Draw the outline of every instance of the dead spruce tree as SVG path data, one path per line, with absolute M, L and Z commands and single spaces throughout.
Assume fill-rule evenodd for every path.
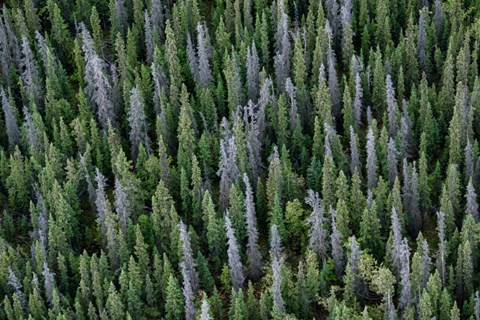
M 387 74 L 385 82 L 386 86 L 386 97 L 387 105 L 388 121 L 388 125 L 390 137 L 395 138 L 397 133 L 398 122 L 397 118 L 398 110 L 397 102 L 395 96 L 395 91 L 392 80 L 390 74 Z
M 243 179 L 245 186 L 245 217 L 247 228 L 247 238 L 248 238 L 246 251 L 248 264 L 247 263 L 249 276 L 253 279 L 257 279 L 262 273 L 262 257 L 259 249 L 258 242 L 258 234 L 256 216 L 255 209 L 255 205 L 252 188 L 249 181 L 248 177 L 245 173 Z
M 197 25 L 197 52 L 198 60 L 197 64 L 198 68 L 198 81 L 201 86 L 207 87 L 213 79 L 210 66 L 210 60 L 212 49 L 211 50 L 210 39 L 208 33 L 208 29 L 205 23 L 201 24 L 200 25 L 200 21 Z
M 237 165 L 237 146 L 235 142 L 235 136 L 231 131 L 227 120 L 224 117 L 222 121 L 223 136 L 220 142 L 220 160 L 219 167 L 217 174 L 220 178 L 220 205 L 222 209 L 228 208 L 230 188 L 232 184 L 236 182 L 239 176 L 239 173 Z
M 256 181 L 258 177 L 259 172 L 262 166 L 262 161 L 261 157 L 262 149 L 262 141 L 260 123 L 262 116 L 264 119 L 264 110 L 261 110 L 259 105 L 254 105 L 252 101 L 253 100 L 249 100 L 243 111 L 243 117 L 245 130 L 245 134 L 247 142 L 247 147 L 248 159 L 250 171 L 254 180 Z
M 194 291 L 191 285 L 190 275 L 186 268 L 185 264 L 183 261 L 180 263 L 180 267 L 183 279 L 183 286 L 182 290 L 184 298 L 185 304 L 185 320 L 195 320 L 195 316 L 196 312 L 195 307 L 195 300 Z
M 20 132 L 14 108 L 7 97 L 3 87 L 0 85 L 0 95 L 6 129 L 9 145 L 12 148 L 16 145 L 20 144 Z
M 474 218 L 476 222 L 478 222 L 479 216 L 478 210 L 477 195 L 474 188 L 471 177 L 468 182 L 467 188 L 465 196 L 466 202 L 466 212 L 467 214 L 471 214 Z
M 259 91 L 259 84 L 260 64 L 258 55 L 255 43 L 255 41 L 252 41 L 252 45 L 247 48 L 246 67 L 246 74 L 248 93 L 248 99 L 253 102 L 257 102 Z
M 312 208 L 312 212 L 308 220 L 310 226 L 309 239 L 309 248 L 313 250 L 321 261 L 327 257 L 327 251 L 326 232 L 323 226 L 325 220 L 322 202 L 317 192 L 315 192 L 312 190 L 308 190 L 308 195 L 306 199 L 305 197 L 305 202 Z
M 149 153 L 150 147 L 150 140 L 148 136 L 148 132 L 146 123 L 145 106 L 144 100 L 142 95 L 138 87 L 133 87 L 130 92 L 130 106 L 128 110 L 128 120 L 130 128 L 130 134 L 129 134 L 131 146 L 131 150 L 134 160 L 138 154 L 139 149 L 142 144 Z
M 356 170 L 360 176 L 361 174 L 361 164 L 359 156 L 358 145 L 358 139 L 356 134 L 352 126 L 350 126 L 350 169 L 352 176 Z
M 279 313 L 282 314 L 285 312 L 285 303 L 281 291 L 282 282 L 281 263 L 281 250 L 280 237 L 278 231 L 277 225 L 273 224 L 271 228 L 270 250 L 271 254 L 271 265 L 273 276 L 273 281 L 271 290 L 273 299 L 274 306 Z
M 445 285 L 447 280 L 447 264 L 446 266 L 447 252 L 445 230 L 445 213 L 440 210 L 437 214 L 437 229 L 439 241 L 438 249 L 437 254 L 437 267 L 439 271 L 443 286 Z
M 239 248 L 233 227 L 230 218 L 228 210 L 225 217 L 225 227 L 227 236 L 228 250 L 227 249 L 228 257 L 228 263 L 230 268 L 230 272 L 233 286 L 234 289 L 237 290 L 243 287 L 244 278 L 243 268 L 242 261 L 241 263 Z
M 40 78 L 33 53 L 30 47 L 28 39 L 23 35 L 21 41 L 22 54 L 20 63 L 21 71 L 22 69 L 21 76 L 22 82 L 25 87 L 26 95 L 27 93 L 28 98 L 32 98 L 34 102 L 38 105 L 42 105 L 42 101 L 41 84 Z
M 362 109 L 363 89 L 361 84 L 361 80 L 359 72 L 358 71 L 355 75 L 355 96 L 353 104 L 353 108 L 354 122 L 356 126 L 357 127 L 361 126 L 362 122 Z
M 340 277 L 343 273 L 344 261 L 344 252 L 342 244 L 342 236 L 337 227 L 336 218 L 336 211 L 332 208 L 330 208 L 330 213 L 332 217 L 332 229 L 331 238 L 332 256 L 334 261 L 334 265 L 336 274 Z
M 196 263 L 191 246 L 190 239 L 189 235 L 187 231 L 187 228 L 183 221 L 180 219 L 179 223 L 180 237 L 182 253 L 183 262 L 187 271 L 189 275 L 190 284 L 194 291 L 198 289 L 199 283 L 198 274 L 196 268 Z
M 103 129 L 107 128 L 109 122 L 114 122 L 115 118 L 114 106 L 112 102 L 112 86 L 106 74 L 104 61 L 98 56 L 95 50 L 93 40 L 89 32 L 83 23 L 81 24 L 82 48 L 84 53 L 85 65 L 85 80 L 87 84 L 85 91 L 90 100 L 92 107 L 98 118 L 100 124 Z
M 130 202 L 128 193 L 123 185 L 120 180 L 116 178 L 115 181 L 115 187 L 114 191 L 115 201 L 115 210 L 117 214 L 120 227 L 121 230 L 126 237 L 128 229 L 127 230 L 132 208 Z

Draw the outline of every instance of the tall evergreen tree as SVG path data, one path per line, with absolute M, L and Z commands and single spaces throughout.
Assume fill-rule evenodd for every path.
M 180 62 L 177 55 L 178 55 L 177 45 L 173 29 L 172 29 L 170 20 L 167 20 L 165 27 L 165 34 L 166 40 L 165 42 L 166 52 L 165 52 L 168 69 L 169 81 L 170 85 L 169 90 L 169 95 L 170 103 L 174 105 L 174 106 L 178 106 L 180 101 L 179 100 L 181 85 L 183 78 L 181 74 L 181 69 Z
M 192 156 L 195 152 L 195 134 L 193 124 L 192 113 L 191 106 L 189 102 L 189 96 L 186 87 L 182 85 L 181 106 L 178 127 L 178 144 L 177 163 L 180 168 L 184 168 L 186 172 L 187 177 L 191 177 L 191 170 Z
M 417 53 L 420 71 L 425 72 L 427 75 L 429 72 L 429 67 L 427 43 L 427 28 L 428 22 L 426 21 L 428 13 L 426 7 L 424 10 L 423 8 L 420 10 L 418 26 L 417 47 Z
M 179 320 L 184 318 L 184 307 L 183 309 L 184 302 L 181 296 L 182 292 L 180 291 L 180 287 L 178 283 L 173 274 L 169 274 L 168 283 L 165 292 L 166 297 L 165 312 L 167 318 L 172 319 Z M 192 304 L 188 307 L 192 308 Z M 188 294 L 190 292 L 185 292 Z M 191 297 L 190 295 L 187 296 Z

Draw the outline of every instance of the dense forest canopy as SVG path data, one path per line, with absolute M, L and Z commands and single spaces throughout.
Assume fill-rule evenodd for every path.
M 480 319 L 480 233 L 478 195 L 480 187 L 480 4 L 472 0 L 4 0 L 0 16 L 0 319 L 201 319 L 388 319 Z

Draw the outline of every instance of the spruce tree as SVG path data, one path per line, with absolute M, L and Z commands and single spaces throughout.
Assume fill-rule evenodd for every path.
M 8 271 L 9 275 L 8 280 L 9 285 L 13 288 L 19 300 L 23 307 L 25 307 L 26 300 L 25 302 L 24 297 L 22 290 L 22 285 L 11 268 L 12 267 L 8 267 Z
M 183 282 L 183 287 L 182 289 L 184 297 L 185 303 L 185 319 L 188 320 L 194 320 L 195 318 L 196 310 L 195 312 L 194 299 L 194 291 L 190 282 L 190 278 L 191 274 L 188 272 L 184 262 L 182 261 L 180 266 L 181 272 L 182 270 Z
M 223 257 L 224 247 L 225 233 L 223 228 L 223 224 L 221 220 L 217 215 L 212 199 L 209 192 L 205 192 L 202 204 L 203 212 L 203 219 L 205 227 L 208 247 L 210 252 L 215 255 L 214 260 L 217 265 L 221 262 Z
M 209 85 L 212 80 L 211 68 L 210 67 L 210 62 L 209 62 L 212 51 L 210 43 L 210 38 L 208 34 L 208 30 L 205 22 L 202 26 L 198 21 L 197 28 L 197 45 L 198 67 L 198 81 L 201 86 L 206 87 Z
M 48 301 L 51 306 L 53 303 L 53 296 L 55 288 L 55 284 L 54 275 L 51 271 L 47 263 L 48 262 L 44 262 L 43 267 L 42 276 L 43 274 L 45 293 Z
M 377 215 L 377 206 L 375 200 L 373 200 L 373 203 L 368 207 L 364 209 L 361 217 L 360 228 L 360 234 L 359 241 L 365 249 L 370 249 L 369 251 L 376 257 L 381 256 L 380 252 L 382 244 L 381 233 L 381 229 L 380 220 Z
M 272 289 L 272 294 L 274 306 L 275 310 L 281 314 L 285 312 L 285 302 L 283 298 L 281 290 L 282 284 L 281 259 L 281 252 L 280 239 L 277 226 L 275 224 L 271 226 L 270 248 L 271 256 L 271 265 L 273 277 Z
M 210 307 L 208 301 L 205 296 L 202 301 L 201 309 L 200 320 L 210 320 L 212 319 L 210 315 L 210 310 L 209 312 Z
M 106 129 L 109 122 L 114 122 L 115 120 L 114 106 L 112 102 L 112 85 L 106 74 L 104 61 L 99 57 L 94 47 L 94 44 L 90 34 L 85 25 L 81 24 L 82 34 L 82 49 L 84 53 L 85 65 L 85 80 L 87 84 L 85 88 L 86 93 L 88 96 L 93 109 L 97 116 L 102 128 Z
M 121 298 L 118 293 L 116 289 L 114 284 L 110 281 L 108 292 L 108 297 L 106 303 L 106 307 L 108 314 L 111 318 L 112 319 L 122 319 L 125 317 L 124 308 Z
M 426 30 L 428 22 L 426 21 L 427 17 L 427 10 L 422 8 L 422 10 L 420 10 L 418 26 L 417 47 L 417 53 L 420 71 L 425 72 L 427 75 L 429 72 L 429 64 L 427 46 L 427 30 Z
M 238 245 L 237 240 L 235 236 L 235 231 L 232 227 L 228 211 L 227 212 L 225 218 L 225 225 L 228 242 L 228 258 L 231 275 L 233 287 L 236 290 L 240 289 L 243 285 L 244 279 L 243 267 L 242 263 L 240 259 L 240 254 Z
M 360 77 L 360 74 L 357 72 L 355 75 L 355 95 L 353 105 L 353 111 L 355 123 L 356 127 L 359 127 L 362 123 L 362 108 L 363 90 Z
M 32 99 L 32 102 L 39 104 L 43 103 L 42 102 L 42 98 L 41 85 L 39 73 L 28 39 L 23 35 L 21 39 L 21 44 L 22 54 L 20 62 L 21 74 L 21 79 L 26 91 L 27 97 L 28 100 Z
M 398 215 L 395 207 L 392 207 L 391 218 L 392 241 L 391 248 L 391 252 L 392 266 L 395 274 L 398 278 L 401 270 L 401 243 L 402 239 L 401 228 Z
M 277 87 L 280 92 L 284 91 L 285 80 L 290 72 L 290 61 L 291 47 L 289 30 L 288 21 L 288 17 L 285 11 L 285 4 L 283 0 L 279 0 L 277 4 L 277 21 L 275 39 L 275 49 L 274 64 L 275 72 L 277 83 Z
M 447 258 L 446 244 L 445 233 L 445 215 L 441 210 L 437 214 L 437 227 L 439 242 L 437 257 L 437 262 L 438 268 L 443 285 L 445 285 L 447 280 L 446 260 Z
M 331 238 L 332 256 L 334 260 L 335 266 L 335 273 L 339 276 L 343 273 L 344 261 L 343 243 L 341 234 L 337 228 L 336 217 L 336 211 L 330 208 L 330 212 L 332 217 L 332 231 Z
M 324 215 L 324 211 L 321 199 L 320 199 L 318 194 L 312 190 L 308 190 L 308 198 L 305 198 L 305 202 L 312 208 L 312 212 L 308 220 L 310 227 L 309 247 L 316 253 L 321 260 L 326 259 L 327 254 L 326 232 L 323 226 L 325 218 Z
M 130 138 L 132 153 L 133 157 L 136 158 L 140 145 L 143 145 L 148 152 L 150 149 L 150 140 L 148 136 L 148 132 L 147 128 L 145 110 L 143 98 L 138 86 L 133 88 L 130 92 L 130 107 L 128 110 L 128 118 L 130 129 Z
M 168 279 L 168 284 L 165 290 L 166 299 L 165 304 L 165 313 L 167 318 L 172 319 L 179 320 L 184 318 L 184 308 L 182 308 L 184 304 L 181 294 L 179 283 L 171 273 Z
M 397 133 L 398 127 L 397 112 L 398 114 L 397 108 L 398 110 L 397 102 L 395 96 L 395 91 L 390 74 L 387 74 L 385 82 L 386 92 L 387 109 L 388 117 L 388 123 L 389 133 L 391 137 L 395 138 Z
M 4 88 L 0 85 L 0 95 L 4 117 L 8 139 L 10 147 L 14 147 L 20 143 L 20 132 L 16 117 L 15 110 L 6 95 Z
M 248 176 L 245 173 L 243 179 L 245 186 L 245 217 L 247 228 L 247 237 L 248 237 L 246 254 L 248 259 L 248 271 L 250 276 L 254 279 L 258 278 L 262 272 L 262 257 L 259 249 L 258 242 L 257 217 L 256 219 L 255 206 L 252 188 L 249 182 Z
M 367 186 L 370 191 L 376 186 L 377 182 L 376 172 L 377 170 L 377 160 L 375 144 L 375 140 L 372 128 L 370 125 L 367 136 L 367 143 L 366 147 L 367 151 L 367 161 L 366 165 L 367 177 Z
M 189 284 L 194 291 L 198 289 L 198 274 L 196 268 L 197 267 L 196 262 L 194 258 L 189 236 L 186 226 L 181 219 L 179 223 L 181 246 L 182 244 L 182 251 L 183 257 L 182 262 L 186 272 L 189 279 Z
M 178 144 L 177 163 L 180 168 L 184 168 L 186 172 L 187 177 L 191 177 L 191 170 L 192 156 L 195 152 L 195 147 L 196 143 L 195 138 L 195 133 L 193 125 L 192 112 L 191 107 L 189 101 L 189 95 L 185 86 L 183 84 L 182 88 L 181 101 L 181 106 L 178 127 L 178 131 L 177 136 L 178 140 Z
M 333 50 L 329 40 L 329 47 L 327 53 L 328 77 L 328 86 L 330 94 L 333 115 L 337 115 L 339 111 L 340 105 L 340 92 L 337 73 L 335 68 L 336 60 L 335 54 Z
M 171 26 L 171 21 L 167 20 L 165 27 L 165 31 L 166 39 L 165 44 L 166 50 L 165 54 L 168 68 L 169 82 L 170 83 L 169 90 L 169 102 L 175 106 L 178 106 L 180 101 L 179 100 L 181 85 L 183 78 L 181 73 L 181 69 L 180 62 L 177 55 L 178 54 L 177 45 L 173 30 Z
M 402 289 L 400 297 L 400 307 L 405 310 L 412 302 L 411 290 L 410 275 L 410 249 L 407 240 L 403 239 L 400 247 L 401 267 L 400 274 Z
M 465 210 L 467 214 L 471 214 L 474 217 L 475 221 L 478 221 L 478 210 L 477 195 L 474 188 L 472 183 L 472 179 L 470 178 L 468 182 L 468 183 L 465 196 L 466 202 L 466 210 Z
M 235 137 L 230 130 L 228 122 L 224 117 L 222 121 L 223 133 L 223 137 L 220 141 L 220 160 L 219 167 L 217 174 L 220 178 L 220 203 L 222 208 L 227 208 L 229 201 L 229 196 L 231 185 L 236 182 L 239 176 L 239 171 L 237 167 L 237 146 L 235 142 Z
M 260 64 L 255 42 L 254 40 L 251 45 L 247 48 L 246 67 L 247 73 L 246 71 L 247 79 L 248 95 L 248 99 L 252 101 L 252 102 L 256 102 L 258 98 L 260 86 L 259 82 Z

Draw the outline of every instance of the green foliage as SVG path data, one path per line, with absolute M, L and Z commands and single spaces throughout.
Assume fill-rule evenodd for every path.
M 478 7 L 473 0 L 402 1 L 194 0 L 76 0 L 5 0 L 0 15 L 0 93 L 0 161 L 0 319 L 181 319 L 201 316 L 205 304 L 212 319 L 395 319 L 465 319 L 478 317 L 479 257 L 478 218 L 480 106 Z M 247 275 L 253 250 L 263 275 L 243 279 L 244 287 L 232 290 L 224 221 L 227 208 L 238 244 L 239 262 Z M 192 249 L 189 265 L 198 275 L 198 287 L 190 292 L 187 275 L 181 276 L 182 250 L 178 225 L 181 220 L 186 224 Z M 307 195 L 318 191 L 321 215 L 311 215 Z M 269 230 L 274 223 L 278 227 L 280 247 L 269 247 Z M 136 114 L 130 90 L 138 88 L 144 116 Z M 111 105 L 111 121 L 99 118 L 103 105 Z M 252 197 L 245 197 L 244 173 L 250 181 Z M 199 85 L 198 76 L 208 72 L 208 83 Z M 310 248 L 326 248 L 321 260 Z M 271 291 L 274 279 L 281 289 Z M 273 258 L 279 268 L 268 268 Z M 398 221 L 390 216 L 394 207 Z M 130 134 L 141 131 L 141 139 Z
M 305 244 L 306 244 L 307 226 L 305 222 L 307 214 L 304 209 L 303 211 L 302 205 L 298 199 L 294 199 L 296 200 L 291 201 L 286 204 L 285 212 L 285 216 L 286 240 L 291 244 L 290 248 L 294 250 L 298 250 L 304 248 Z
M 184 316 L 183 299 L 178 281 L 171 273 L 168 279 L 168 284 L 165 290 L 166 297 L 165 312 L 167 319 L 173 319 L 178 320 L 183 319 Z

